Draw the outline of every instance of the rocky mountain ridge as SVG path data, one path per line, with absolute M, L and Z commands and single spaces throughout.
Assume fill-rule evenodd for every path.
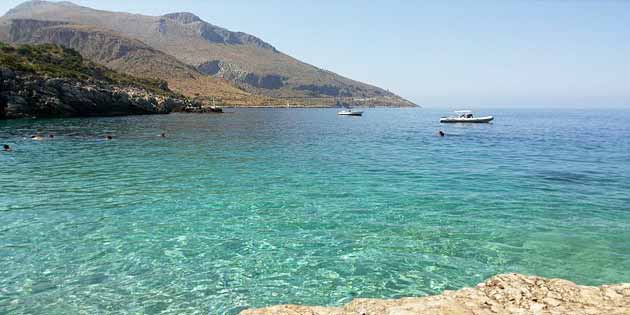
M 160 31 L 165 32 L 164 26 L 165 27 L 169 26 L 165 19 L 173 20 L 183 25 L 192 26 L 201 37 L 213 43 L 240 45 L 250 45 L 264 49 L 268 49 L 277 52 L 277 50 L 270 44 L 254 36 L 241 32 L 232 32 L 228 30 L 205 22 L 199 17 L 192 13 L 186 12 L 164 14 L 160 19 Z

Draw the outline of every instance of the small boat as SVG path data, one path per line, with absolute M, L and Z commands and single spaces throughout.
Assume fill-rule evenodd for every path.
M 460 110 L 455 112 L 454 110 L 455 116 L 443 117 L 440 119 L 440 123 L 488 123 L 495 119 L 493 116 L 474 117 L 472 111 L 468 110 Z
M 215 100 L 213 96 L 212 98 L 212 105 L 210 107 L 211 112 L 223 113 L 223 109 L 220 107 L 216 106 Z
M 346 109 L 337 113 L 338 115 L 351 116 L 362 116 L 363 112 L 364 111 L 354 111 L 351 109 Z

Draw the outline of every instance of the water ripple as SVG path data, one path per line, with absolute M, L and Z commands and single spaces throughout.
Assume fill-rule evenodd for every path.
M 441 113 L 422 110 L 370 110 L 360 119 L 345 119 L 326 109 L 307 110 L 238 110 L 232 115 L 183 115 L 16 121 L 0 122 L 0 140 L 16 149 L 0 156 L 0 313 L 13 314 L 157 314 L 234 314 L 243 309 L 281 303 L 340 305 L 358 297 L 396 297 L 431 294 L 472 285 L 497 272 L 519 272 L 566 278 L 585 284 L 629 281 L 630 259 L 630 198 L 630 128 L 626 128 L 630 113 L 497 111 L 494 125 L 442 126 L 435 122 Z M 55 133 L 56 139 L 36 142 L 27 138 L 35 133 Z M 444 138 L 433 136 L 438 127 L 447 131 Z M 106 132 L 114 135 L 114 141 L 102 141 Z M 166 131 L 166 139 L 156 136 Z

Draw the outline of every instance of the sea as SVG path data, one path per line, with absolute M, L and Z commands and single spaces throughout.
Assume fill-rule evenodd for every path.
M 480 109 L 478 113 L 495 115 L 493 124 L 440 124 L 438 119 L 449 111 L 433 109 L 369 109 L 360 117 L 336 116 L 336 109 L 226 109 L 226 113 L 0 121 L 0 144 L 10 144 L 13 152 L 0 152 L 0 314 L 237 314 L 243 309 L 281 304 L 342 305 L 356 298 L 393 298 L 430 295 L 475 285 L 494 275 L 513 272 L 565 279 L 584 285 L 630 282 L 630 109 Z M 35 133 L 45 137 L 40 142 L 29 139 Z

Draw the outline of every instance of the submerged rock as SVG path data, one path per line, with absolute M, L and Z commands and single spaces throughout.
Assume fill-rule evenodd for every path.
M 245 310 L 240 315 L 413 315 L 451 315 L 540 314 L 576 315 L 581 314 L 630 315 L 630 284 L 606 285 L 599 287 L 580 286 L 569 281 L 516 274 L 505 274 L 496 276 L 472 288 L 467 288 L 457 291 L 446 291 L 440 295 L 414 298 L 405 298 L 394 300 L 368 299 L 356 299 L 343 307 L 315 307 L 291 305 L 282 305 L 259 309 Z

